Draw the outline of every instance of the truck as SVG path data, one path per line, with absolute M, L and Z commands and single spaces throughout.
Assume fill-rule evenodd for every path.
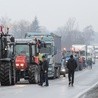
M 79 56 L 84 57 L 86 60 L 86 54 L 87 52 L 86 45 L 72 45 L 72 50 L 73 48 L 74 52 L 79 52 Z
M 90 59 L 91 59 L 93 64 L 95 64 L 95 49 L 93 45 L 88 45 L 87 48 L 87 60 Z
M 72 45 L 71 50 L 72 48 L 73 55 L 77 56 L 78 58 L 78 65 L 77 70 L 81 70 L 86 67 L 87 57 L 87 46 L 86 45 L 76 44 L 74 45 Z
M 45 54 L 47 57 L 48 63 L 49 61 L 48 76 L 50 78 L 55 78 L 60 77 L 60 73 L 61 59 L 61 37 L 56 35 L 57 34 L 49 33 L 40 33 L 28 32 L 26 35 L 26 39 L 30 39 L 35 40 L 35 39 L 40 40 L 44 43 L 45 43 L 46 47 L 45 49 L 44 47 L 40 49 L 40 53 L 43 54 Z

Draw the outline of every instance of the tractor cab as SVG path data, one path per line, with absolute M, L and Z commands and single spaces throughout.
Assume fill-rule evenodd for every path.
M 25 39 L 16 39 L 14 46 L 14 50 L 15 60 L 16 68 L 19 70 L 23 70 L 27 69 L 28 65 L 28 64 L 36 62 L 34 60 L 34 56 L 35 56 L 37 52 L 38 54 L 38 49 L 36 44 L 31 42 L 31 40 Z
M 17 82 L 20 81 L 21 78 L 23 78 L 29 81 L 30 84 L 34 83 L 38 83 L 39 79 L 40 81 L 39 77 L 40 73 L 39 75 L 39 70 L 40 66 L 39 65 L 36 61 L 36 54 L 39 53 L 39 49 L 38 44 L 30 39 L 15 39 L 15 43 L 13 45 L 14 55 L 15 59 L 16 75 L 16 80 Z

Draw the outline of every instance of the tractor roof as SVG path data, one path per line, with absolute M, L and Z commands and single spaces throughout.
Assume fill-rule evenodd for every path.
M 35 41 L 34 41 L 30 39 L 15 39 L 15 43 L 31 43 L 35 44 Z

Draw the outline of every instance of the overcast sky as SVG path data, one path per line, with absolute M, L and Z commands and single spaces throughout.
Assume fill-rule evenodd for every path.
M 19 20 L 23 19 L 31 21 L 33 20 L 35 16 L 37 16 L 40 23 L 40 25 L 45 26 L 50 30 L 55 30 L 59 27 L 64 25 L 70 16 L 71 17 L 75 17 L 77 21 L 78 25 L 79 23 L 79 28 L 82 29 L 88 25 L 92 25 L 93 26 L 95 31 L 98 31 L 98 0 L 0 0 L 0 17 L 2 16 L 6 16 L 12 19 L 12 21 Z

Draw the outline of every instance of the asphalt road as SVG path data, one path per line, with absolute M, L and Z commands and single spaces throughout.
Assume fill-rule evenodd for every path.
M 85 90 L 89 88 L 93 85 L 98 81 L 98 65 L 97 67 L 98 62 L 97 61 L 95 65 L 93 65 L 93 69 L 88 69 L 90 68 L 85 69 L 82 71 L 77 71 L 75 74 L 75 82 L 74 87 L 69 87 L 68 84 L 68 79 L 66 75 L 65 79 L 62 75 L 59 79 L 51 80 L 49 80 L 49 85 L 50 83 L 49 87 L 42 87 L 36 84 L 30 85 L 26 80 L 24 83 L 23 79 L 20 84 L 16 84 L 15 86 L 11 86 L 3 87 L 0 86 L 0 98 L 77 98 L 77 96 L 83 92 Z

